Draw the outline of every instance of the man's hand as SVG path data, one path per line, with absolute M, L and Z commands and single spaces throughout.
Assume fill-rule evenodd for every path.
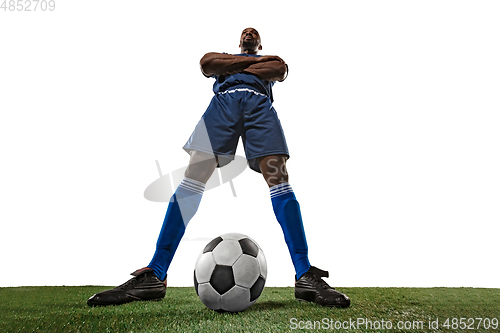
M 200 61 L 200 66 L 202 71 L 205 76 L 209 77 L 215 75 L 227 75 L 241 72 L 250 65 L 258 62 L 257 57 L 251 57 L 237 56 L 228 54 L 216 53 L 207 53 Z
M 242 72 L 245 73 L 252 74 L 263 80 L 270 81 L 284 81 L 287 75 L 288 68 L 284 61 L 280 59 L 281 60 L 273 60 L 261 62 L 249 66 Z
M 238 73 L 246 73 L 255 75 L 263 80 L 272 81 L 281 81 L 286 77 L 287 69 L 285 62 L 279 56 L 269 56 L 253 57 L 237 56 L 228 54 L 214 53 L 207 53 L 200 61 L 200 66 L 202 71 L 205 76 L 209 77 L 213 75 L 232 75 Z
M 258 62 L 276 61 L 278 61 L 284 64 L 285 62 L 279 56 L 273 55 L 265 55 L 267 56 L 262 56 L 257 59 L 259 59 Z

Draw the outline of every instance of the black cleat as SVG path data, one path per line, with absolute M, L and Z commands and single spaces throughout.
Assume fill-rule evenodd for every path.
M 146 267 L 131 273 L 134 277 L 123 284 L 113 289 L 102 292 L 94 295 L 88 299 L 87 304 L 90 306 L 95 306 L 118 305 L 135 301 L 156 300 L 164 298 L 166 291 L 166 281 L 160 281 L 151 268 Z
M 328 272 L 319 269 L 313 266 L 311 266 L 309 270 L 295 282 L 295 295 L 296 299 L 313 302 L 323 306 L 332 307 L 340 307 L 345 308 L 350 306 L 350 299 L 344 294 L 329 286 L 321 277 L 329 277 Z

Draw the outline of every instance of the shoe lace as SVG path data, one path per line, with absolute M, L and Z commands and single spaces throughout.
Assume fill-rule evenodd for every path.
M 130 279 L 126 282 L 116 288 L 122 289 L 125 289 L 129 287 L 133 287 L 143 280 L 143 278 L 145 274 L 142 274 L 144 275 L 134 277 Z
M 324 289 L 333 289 L 319 276 L 315 274 L 311 276 L 317 283 L 318 284 Z
M 321 278 L 324 277 L 328 277 L 329 275 L 330 274 L 326 271 L 321 270 L 313 266 L 312 266 L 310 270 L 312 274 L 311 273 L 311 278 L 315 280 L 322 288 L 327 290 L 330 289 L 336 289 L 334 288 L 333 288 Z

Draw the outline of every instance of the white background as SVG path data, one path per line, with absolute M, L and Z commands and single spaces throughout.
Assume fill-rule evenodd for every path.
M 127 274 L 150 263 L 167 204 L 147 201 L 143 195 L 145 188 L 159 176 L 154 160 L 158 160 L 165 174 L 188 164 L 188 155 L 181 149 L 210 101 L 213 80 L 202 77 L 197 62 L 209 51 L 237 53 L 240 31 L 250 26 L 260 30 L 264 54 L 279 54 L 291 67 L 287 81 L 274 85 L 275 106 L 284 128 L 292 156 L 288 164 L 290 181 L 301 204 L 312 264 L 331 272 L 328 282 L 336 286 L 389 286 L 430 287 L 437 286 L 498 287 L 498 227 L 500 220 L 500 98 L 500 45 L 498 41 L 500 5 L 497 1 L 318 1 L 299 2 L 273 1 L 86 1 L 57 0 L 55 12 L 0 12 L 0 159 L 0 254 L 0 286 L 45 285 L 117 285 L 129 278 Z M 273 216 L 268 190 L 262 176 L 248 169 L 234 180 L 237 197 L 233 197 L 228 183 L 206 192 L 197 215 L 192 220 L 169 270 L 168 285 L 190 287 L 196 257 L 209 239 L 228 232 L 240 232 L 256 239 L 268 258 L 268 286 L 293 286 L 294 272 L 280 227 Z M 237 153 L 244 155 L 241 144 Z

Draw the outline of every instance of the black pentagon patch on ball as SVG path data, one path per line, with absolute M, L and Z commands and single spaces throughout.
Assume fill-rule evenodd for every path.
M 242 249 L 243 253 L 254 257 L 257 257 L 259 250 L 258 246 L 251 240 L 249 238 L 245 238 L 240 240 L 239 241 L 240 245 Z
M 250 296 L 251 294 L 250 301 L 252 302 L 258 298 L 262 292 L 263 288 L 264 288 L 265 282 L 264 278 L 261 276 L 259 276 L 259 277 L 252 287 L 250 289 Z
M 210 283 L 215 290 L 221 295 L 222 295 L 231 289 L 235 284 L 233 273 L 233 270 L 231 266 L 216 265 L 213 271 L 210 279 Z
M 224 240 L 220 237 L 217 237 L 208 243 L 205 247 L 203 251 L 203 253 L 207 253 L 208 252 L 213 251 L 213 250 L 219 243 L 223 241 Z
M 196 269 L 194 272 L 194 285 L 196 292 L 196 293 L 199 297 L 198 288 L 198 283 L 196 277 Z

